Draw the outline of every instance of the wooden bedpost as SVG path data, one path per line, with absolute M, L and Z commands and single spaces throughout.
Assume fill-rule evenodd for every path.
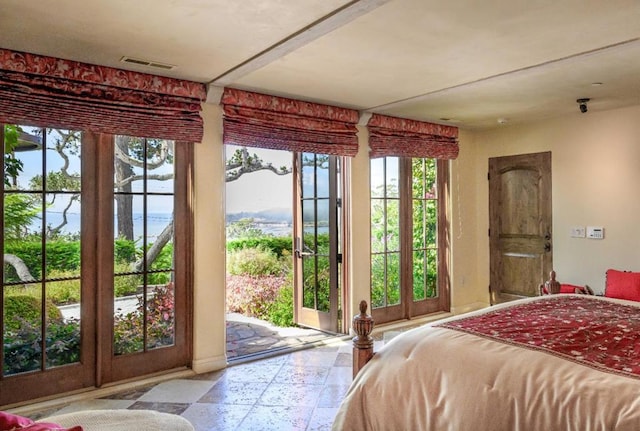
M 553 269 L 549 275 L 550 279 L 543 284 L 540 285 L 539 289 L 541 295 L 548 294 L 556 294 L 560 293 L 561 284 L 556 280 L 556 273 Z
M 352 322 L 352 328 L 357 335 L 353 338 L 353 376 L 354 378 L 362 367 L 372 358 L 374 354 L 373 350 L 374 342 L 370 335 L 374 326 L 374 322 L 371 316 L 366 314 L 367 308 L 367 302 L 363 300 L 359 304 L 360 313 L 359 315 L 355 315 Z

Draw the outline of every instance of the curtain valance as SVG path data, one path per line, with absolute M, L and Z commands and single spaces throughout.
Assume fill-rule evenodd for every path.
M 47 127 L 56 127 L 104 133 L 200 142 L 203 134 L 203 122 L 200 116 L 201 103 L 206 97 L 206 90 L 203 84 L 50 57 L 0 49 L 0 122 Z
M 358 150 L 357 128 L 358 112 L 354 110 L 250 92 L 225 87 L 221 101 L 224 110 L 223 139 L 225 144 L 302 152 L 310 152 L 346 156 L 354 156 Z
M 457 158 L 459 149 L 457 140 L 459 128 L 455 127 L 394 117 L 373 114 L 368 123 L 370 154 L 371 158 L 390 156 L 422 158 L 451 159 Z

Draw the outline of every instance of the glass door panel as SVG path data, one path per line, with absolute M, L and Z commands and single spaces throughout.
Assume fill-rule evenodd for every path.
M 14 125 L 3 125 L 1 134 L 4 145 L 4 176 L 2 197 L 3 249 L 5 264 L 3 268 L 3 285 L 0 294 L 3 318 L 0 324 L 3 334 L 0 404 L 81 388 L 92 384 L 93 356 L 91 342 L 82 338 L 81 333 L 91 329 L 91 318 L 86 326 L 83 317 L 81 223 L 82 215 L 81 202 L 82 188 L 80 159 L 82 136 L 80 132 L 60 129 L 47 129 Z
M 338 331 L 338 267 L 339 263 L 338 234 L 337 161 L 337 157 L 311 153 L 298 154 L 297 165 L 299 192 L 297 198 L 298 204 L 296 222 L 294 227 L 296 240 L 296 319 L 298 324 L 334 332 Z

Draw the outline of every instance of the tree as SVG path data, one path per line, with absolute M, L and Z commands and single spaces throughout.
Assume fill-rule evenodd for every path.
M 239 179 L 242 175 L 263 170 L 267 170 L 279 175 L 286 175 L 292 172 L 291 168 L 284 166 L 276 168 L 270 163 L 266 163 L 260 158 L 256 154 L 250 155 L 246 147 L 241 148 L 236 150 L 230 158 L 226 162 L 225 170 L 226 174 L 225 181 L 230 182 Z

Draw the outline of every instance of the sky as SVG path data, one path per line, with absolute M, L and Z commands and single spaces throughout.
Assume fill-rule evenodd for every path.
M 238 180 L 226 183 L 226 212 L 230 213 L 259 211 L 269 209 L 292 209 L 292 174 L 281 176 L 277 175 L 270 171 L 259 171 L 241 176 Z M 292 168 L 292 152 L 276 150 L 266 150 L 258 148 L 249 148 L 250 154 L 256 154 L 265 162 L 271 162 L 274 167 L 286 166 Z M 225 145 L 226 157 L 230 157 L 236 149 L 241 147 Z

